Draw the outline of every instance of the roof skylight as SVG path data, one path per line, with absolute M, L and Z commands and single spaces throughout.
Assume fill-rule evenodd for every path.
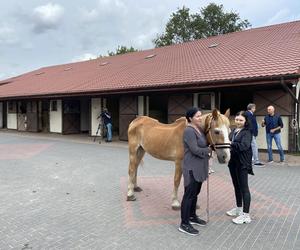
M 99 66 L 104 66 L 110 63 L 108 62 L 103 62 L 99 64 L 101 65 Z
M 147 56 L 146 55 L 145 59 L 149 59 L 155 57 L 157 55 L 155 54 L 151 54 Z
M 216 43 L 212 43 L 214 44 L 211 44 L 207 47 L 209 48 L 213 48 L 218 46 L 220 44 Z

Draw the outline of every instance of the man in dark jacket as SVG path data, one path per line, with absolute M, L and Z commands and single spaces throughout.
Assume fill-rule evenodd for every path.
M 251 145 L 253 157 L 253 163 L 255 166 L 262 167 L 265 165 L 261 163 L 259 159 L 258 148 L 256 140 L 256 138 L 258 134 L 258 127 L 256 117 L 254 114 L 254 113 L 256 110 L 256 105 L 252 103 L 250 103 L 249 105 L 248 103 L 246 114 L 248 118 L 250 125 L 249 127 L 252 134 L 252 138 Z
M 275 108 L 272 106 L 268 106 L 267 110 L 268 114 L 268 115 L 265 116 L 263 121 L 262 124 L 263 128 L 265 125 L 266 129 L 266 135 L 268 155 L 268 162 L 272 163 L 273 161 L 272 148 L 272 140 L 274 139 L 278 149 L 280 156 L 280 162 L 284 164 L 284 154 L 283 149 L 281 143 L 281 138 L 280 134 L 281 130 L 283 127 L 283 123 L 281 118 L 280 115 L 275 114 Z
M 106 142 L 111 142 L 112 140 L 112 121 L 111 114 L 109 113 L 107 108 L 104 108 L 102 113 L 100 115 L 106 128 L 107 132 L 107 137 Z

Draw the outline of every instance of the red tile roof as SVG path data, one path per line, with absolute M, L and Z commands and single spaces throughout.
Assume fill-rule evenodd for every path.
M 0 97 L 11 97 L 34 96 L 91 92 L 120 91 L 141 88 L 155 88 L 196 83 L 200 84 L 211 84 L 215 81 L 229 81 L 238 79 L 242 80 L 261 77 L 298 74 L 300 65 L 300 21 L 293 22 L 242 31 L 181 44 L 121 55 L 103 58 L 82 62 L 46 67 L 9 79 L 0 82 Z M 147 59 L 150 54 L 154 56 Z

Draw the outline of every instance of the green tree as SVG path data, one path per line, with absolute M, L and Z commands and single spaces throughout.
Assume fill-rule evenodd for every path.
M 132 47 L 132 46 L 128 48 L 125 46 L 118 46 L 118 47 L 115 52 L 109 51 L 108 52 L 108 56 L 111 56 L 123 54 L 132 52 L 136 52 L 138 50 Z
M 189 9 L 183 6 L 183 8 L 182 9 L 178 9 L 174 14 L 173 12 L 169 21 L 166 25 L 165 32 L 154 41 L 156 47 L 160 47 L 173 44 L 176 43 L 180 43 L 188 41 L 192 39 L 193 37 L 193 22 L 192 17 L 189 12 Z
M 251 25 L 247 19 L 243 20 L 240 17 L 238 13 L 232 12 L 225 12 L 222 4 L 218 5 L 214 3 L 210 3 L 210 4 L 203 8 L 201 8 L 200 13 L 190 14 L 189 8 L 183 7 L 178 9 L 175 13 L 172 13 L 170 19 L 166 25 L 165 32 L 162 34 L 157 36 L 153 41 L 156 47 L 160 47 L 168 45 L 180 43 L 196 39 L 204 38 L 217 35 L 243 30 L 251 26 Z

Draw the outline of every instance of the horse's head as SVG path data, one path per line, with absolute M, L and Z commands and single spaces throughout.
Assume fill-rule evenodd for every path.
M 230 143 L 229 138 L 230 126 L 230 122 L 228 118 L 230 114 L 230 110 L 228 109 L 223 116 L 217 109 L 213 109 L 212 113 L 206 114 L 204 120 L 205 124 L 204 127 L 208 142 L 215 150 L 219 163 L 226 163 L 229 161 L 230 157 Z

